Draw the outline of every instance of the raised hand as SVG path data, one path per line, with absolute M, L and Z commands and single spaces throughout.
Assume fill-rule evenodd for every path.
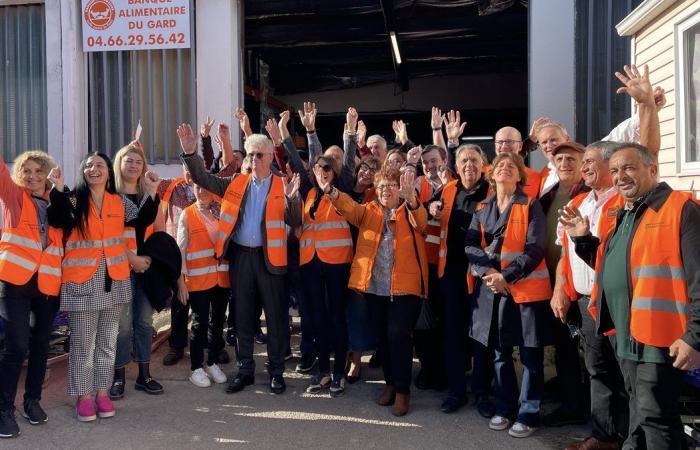
M 64 183 L 64 176 L 62 170 L 60 166 L 55 166 L 57 167 L 52 168 L 47 177 L 49 181 L 53 184 L 53 186 L 57 191 L 62 192 L 64 189 L 65 184 Z
M 624 93 L 630 96 L 638 103 L 654 104 L 654 93 L 649 78 L 649 72 L 648 65 L 644 66 L 643 74 L 640 74 L 635 64 L 630 66 L 624 65 L 625 76 L 619 72 L 615 72 L 615 76 L 626 86 L 617 89 L 616 93 L 620 94 Z
M 239 121 L 240 127 L 245 136 L 247 137 L 253 134 L 252 131 L 249 118 L 246 113 L 242 108 L 238 107 L 234 112 L 234 117 Z
M 293 199 L 299 191 L 300 183 L 300 178 L 298 173 L 294 173 L 291 178 L 287 176 L 282 178 L 284 189 L 285 194 L 288 199 Z
M 654 88 L 654 101 L 656 105 L 659 110 L 663 108 L 666 104 L 666 102 L 665 89 L 662 88 L 658 86 Z
M 401 174 L 400 179 L 399 196 L 407 201 L 412 206 L 416 200 L 415 179 L 416 181 L 415 172 L 411 171 L 405 171 Z
M 358 118 L 358 114 L 355 108 L 349 106 L 346 116 L 346 132 L 352 134 L 357 132 Z
M 559 222 L 564 226 L 565 230 L 570 237 L 581 237 L 590 234 L 590 225 L 588 217 L 583 217 L 578 209 L 574 206 L 565 206 L 558 210 L 559 216 Z
M 330 189 L 331 185 L 330 181 L 324 180 L 326 177 L 324 176 L 325 172 L 320 166 L 316 165 L 313 168 L 313 172 L 318 186 L 324 193 L 328 193 Z
M 289 111 L 284 111 L 280 114 L 280 118 L 278 126 L 282 139 L 287 139 L 290 135 L 288 129 L 288 125 L 287 125 L 289 121 L 291 116 Z
M 438 167 L 437 172 L 439 179 L 440 179 L 443 186 L 450 182 L 451 176 L 451 172 L 447 164 L 443 164 Z
M 317 112 L 315 103 L 311 102 L 304 102 L 303 107 L 303 111 L 301 110 L 298 111 L 299 116 L 302 123 L 307 132 L 311 132 L 315 131 L 315 123 Z
M 467 124 L 466 122 L 461 122 L 460 116 L 460 112 L 458 111 L 451 110 L 447 115 L 445 123 L 446 133 L 448 138 L 448 142 L 454 143 L 458 143 L 461 136 L 462 135 Z
M 280 131 L 277 122 L 274 118 L 272 118 L 267 120 L 265 128 L 269 135 L 272 141 L 274 146 L 278 146 L 281 145 L 282 139 Z
M 364 147 L 366 143 L 367 128 L 365 124 L 362 120 L 358 120 L 357 131 L 357 146 L 360 148 Z
M 158 187 L 160 183 L 160 179 L 157 173 L 153 171 L 149 170 L 144 174 L 143 183 L 146 191 L 151 197 L 155 197 Z
M 404 146 L 408 141 L 407 129 L 407 125 L 401 120 L 394 120 L 392 123 L 392 128 L 395 133 L 395 140 L 399 142 Z
M 192 128 L 189 124 L 184 123 L 177 127 L 177 133 L 180 143 L 181 147 L 183 151 L 186 155 L 190 155 L 195 153 L 197 149 L 197 139 L 194 134 Z
M 216 136 L 217 142 L 221 142 L 230 141 L 230 130 L 229 126 L 223 123 L 220 123 L 217 128 L 217 134 Z
M 537 142 L 536 132 L 544 123 L 551 122 L 551 121 L 552 120 L 547 117 L 543 116 L 541 116 L 534 121 L 529 132 L 529 139 L 533 142 Z
M 428 210 L 430 215 L 434 218 L 439 220 L 441 218 L 442 214 L 443 204 L 442 200 L 432 201 L 428 206 Z
M 211 129 L 215 121 L 214 119 L 211 119 L 208 115 L 206 119 L 200 126 L 200 135 L 204 138 L 209 137 Z
M 410 149 L 407 154 L 407 164 L 410 164 L 417 165 L 420 159 L 422 151 L 422 147 L 421 146 L 417 146 Z
M 143 148 L 141 143 L 140 140 L 134 140 L 130 142 L 129 145 L 132 146 L 137 149 L 143 151 Z
M 441 130 L 443 124 L 445 120 L 445 118 L 440 109 L 436 107 L 432 107 L 431 116 L 431 128 L 434 130 L 438 128 L 440 128 Z

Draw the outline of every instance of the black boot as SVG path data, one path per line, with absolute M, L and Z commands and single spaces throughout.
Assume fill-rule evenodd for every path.
M 163 393 L 163 387 L 156 381 L 151 377 L 149 369 L 149 362 L 143 363 L 138 363 L 139 370 L 139 374 L 135 384 L 135 389 L 145 391 L 146 393 L 154 395 Z
M 125 368 L 124 367 L 115 369 L 114 378 L 112 385 L 109 391 L 109 395 L 110 399 L 114 400 L 118 400 L 124 398 L 125 376 Z

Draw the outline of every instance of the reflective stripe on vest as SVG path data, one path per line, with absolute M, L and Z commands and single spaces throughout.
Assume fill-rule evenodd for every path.
M 217 261 L 213 243 L 196 204 L 184 209 L 188 245 L 185 253 L 186 269 L 185 282 L 188 290 L 194 292 L 207 290 L 217 286 L 226 287 L 230 286 L 228 270 L 228 264 Z
M 630 334 L 637 342 L 658 347 L 668 347 L 685 333 L 687 328 L 689 301 L 686 276 L 681 256 L 680 229 L 680 219 L 682 210 L 689 198 L 682 193 L 672 190 L 663 205 L 656 211 L 652 208 L 646 208 L 635 230 L 629 249 L 629 265 L 627 269 L 631 279 Z M 605 252 L 600 250 L 596 264 L 597 275 L 592 294 L 597 305 L 604 293 L 597 284 L 604 271 Z M 609 232 L 599 247 L 604 249 L 613 232 Z
M 31 196 L 26 191 L 22 193 L 22 201 L 19 220 L 16 226 L 5 228 L 0 239 L 0 280 L 20 286 L 26 284 L 38 272 L 37 283 L 39 291 L 46 295 L 58 295 L 60 291 L 61 275 L 61 261 L 63 254 L 63 234 L 60 229 L 49 227 L 46 234 L 47 247 L 42 250 L 42 238 L 39 225 L 37 209 Z
M 274 267 L 287 267 L 287 231 L 284 220 L 285 208 L 285 195 L 281 177 L 272 174 L 271 184 L 267 196 L 264 215 L 265 231 L 265 243 L 267 261 Z M 222 256 L 226 241 L 231 235 L 235 228 L 241 208 L 241 203 L 251 178 L 249 175 L 239 175 L 231 180 L 222 200 L 218 238 L 214 248 L 217 256 Z
M 332 204 L 326 195 L 320 199 L 313 220 L 310 214 L 311 208 L 316 198 L 317 192 L 314 188 L 308 194 L 304 205 L 302 233 L 300 237 L 300 265 L 308 264 L 316 254 L 321 262 L 329 264 L 336 264 L 351 263 L 353 254 L 353 242 L 348 223 Z
M 500 256 L 502 270 L 518 257 L 524 253 L 529 223 L 529 208 L 533 198 L 528 197 L 528 204 L 512 203 Z M 516 303 L 523 303 L 547 300 L 551 298 L 552 293 L 549 275 L 544 258 L 543 258 L 532 272 L 523 278 L 509 285 L 510 291 Z
M 104 255 L 108 273 L 111 278 L 119 281 L 128 279 L 130 275 L 130 270 L 126 255 L 126 247 L 124 237 L 124 223 L 125 215 L 122 197 L 116 194 L 104 193 L 101 215 L 98 213 L 90 198 L 89 203 L 89 213 L 85 235 L 81 235 L 77 229 L 73 230 L 65 246 L 65 255 L 63 263 L 63 282 L 83 283 L 89 279 L 95 274 L 102 255 Z

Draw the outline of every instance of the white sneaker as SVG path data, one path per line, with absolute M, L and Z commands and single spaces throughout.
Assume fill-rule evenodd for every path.
M 217 364 L 213 364 L 205 369 L 205 370 L 208 375 L 215 383 L 220 384 L 227 382 L 227 378 L 223 371 L 219 368 Z
M 510 425 L 512 421 L 502 416 L 496 415 L 491 418 L 489 425 L 490 429 L 499 431 L 507 429 Z
M 207 387 L 211 386 L 211 382 L 206 372 L 201 368 L 197 368 L 199 369 L 194 370 L 189 378 L 189 379 L 195 386 L 202 387 Z
M 535 427 L 531 427 L 524 424 L 516 421 L 510 429 L 509 431 L 509 435 L 516 438 L 524 438 L 528 437 L 533 434 L 536 429 Z

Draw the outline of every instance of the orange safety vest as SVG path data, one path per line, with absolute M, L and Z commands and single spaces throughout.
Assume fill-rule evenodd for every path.
M 533 199 L 528 196 L 528 203 L 524 205 L 513 203 L 506 227 L 500 256 L 501 262 L 501 270 L 505 269 L 514 260 L 524 252 L 529 222 L 529 207 Z M 551 285 L 548 271 L 544 258 L 543 258 L 532 273 L 508 286 L 516 303 L 526 303 L 550 299 L 552 295 Z
M 372 187 L 373 188 L 368 188 L 365 192 L 363 203 L 369 203 L 374 200 L 377 199 L 377 194 L 376 189 Z
M 325 194 L 318 204 L 314 220 L 310 216 L 310 210 L 316 198 L 317 191 L 313 189 L 308 193 L 304 208 L 303 225 L 300 240 L 300 265 L 309 264 L 315 253 L 321 261 L 328 264 L 342 264 L 351 262 L 353 255 L 353 243 L 349 225 L 342 215 L 335 208 Z
M 92 277 L 96 272 L 103 253 L 105 258 L 109 275 L 114 280 L 125 280 L 129 278 L 130 270 L 126 254 L 126 246 L 124 240 L 124 223 L 125 213 L 121 196 L 104 192 L 101 217 L 90 199 L 86 235 L 82 237 L 77 228 L 73 229 L 65 245 L 65 256 L 63 262 L 63 282 L 83 283 Z
M 596 236 L 604 237 L 614 228 L 615 224 L 616 215 L 619 210 L 624 204 L 624 200 L 618 193 L 607 201 L 602 207 L 601 214 L 599 218 Z M 564 250 L 562 258 L 562 272 L 566 278 L 566 282 L 563 287 L 568 298 L 572 301 L 576 301 L 580 296 L 575 289 L 573 281 L 573 274 L 570 262 L 569 255 L 572 250 L 569 245 L 569 240 L 565 230 L 562 240 L 562 246 Z M 570 205 L 579 208 L 585 199 L 589 194 L 589 192 L 585 192 L 578 195 L 570 201 Z M 588 308 L 592 313 L 595 319 L 594 306 L 591 300 Z M 602 246 L 599 247 L 602 255 Z
M 272 266 L 284 268 L 287 264 L 287 238 L 286 225 L 284 220 L 285 208 L 285 195 L 281 177 L 273 174 L 264 212 L 265 236 L 265 246 L 267 254 L 267 259 Z M 222 256 L 226 241 L 235 229 L 241 207 L 241 202 L 250 181 L 251 176 L 242 174 L 233 178 L 226 191 L 222 202 L 219 226 L 219 233 L 215 249 L 217 257 Z
M 201 218 L 201 214 L 194 203 L 184 210 L 188 236 L 188 244 L 185 257 L 187 272 L 185 276 L 185 281 L 188 291 L 203 291 L 218 286 L 225 288 L 230 287 L 228 268 L 228 264 L 225 259 L 220 262 L 215 258 L 214 244 L 211 240 L 209 233 Z
M 689 301 L 686 278 L 681 255 L 680 230 L 680 218 L 682 209 L 689 198 L 682 193 L 673 190 L 659 210 L 655 211 L 651 208 L 646 209 L 634 233 L 629 250 L 629 266 L 627 270 L 631 280 L 630 333 L 633 338 L 641 343 L 658 347 L 668 347 L 686 332 Z M 593 305 L 600 303 L 603 291 L 597 286 L 603 270 L 603 250 L 600 250 L 596 262 L 596 277 L 591 296 Z M 612 229 L 602 241 L 598 249 L 606 246 L 609 238 L 613 233 Z
M 137 252 L 136 232 L 134 227 L 128 227 L 124 226 L 124 235 L 125 243 L 128 249 L 135 253 Z M 154 225 L 152 224 L 146 228 L 144 236 L 144 241 L 148 239 L 152 235 L 154 231 Z
M 534 198 L 538 198 L 542 183 L 541 179 L 541 175 L 529 167 L 525 165 L 525 171 L 527 175 L 527 182 L 522 188 L 525 194 L 529 197 Z
M 29 193 L 25 192 L 23 194 L 20 219 L 16 227 L 3 229 L 0 241 L 0 280 L 17 285 L 25 285 L 37 271 L 39 291 L 46 295 L 56 296 L 60 293 L 61 277 L 61 262 L 64 252 L 62 240 L 63 232 L 59 229 L 49 226 L 47 236 L 47 247 L 43 250 L 36 207 Z
M 426 297 L 428 292 L 428 270 L 423 237 L 421 233 L 413 229 L 409 221 L 406 204 L 402 203 L 395 211 L 393 223 L 394 227 L 394 263 L 391 276 L 391 295 L 406 294 Z M 384 208 L 377 202 L 372 202 L 367 205 L 360 229 L 355 253 L 351 268 L 350 279 L 348 285 L 351 289 L 361 292 L 366 292 L 369 287 L 374 262 L 384 231 Z M 418 251 L 417 256 L 414 248 Z
M 419 199 L 420 203 L 425 203 L 431 199 L 433 194 L 433 188 L 431 183 L 427 179 L 425 175 L 419 177 L 420 188 Z
M 545 166 L 541 171 L 539 174 L 540 178 L 539 180 L 539 184 L 538 197 L 542 192 L 544 188 L 544 185 L 548 177 L 550 170 L 549 168 L 546 164 Z

